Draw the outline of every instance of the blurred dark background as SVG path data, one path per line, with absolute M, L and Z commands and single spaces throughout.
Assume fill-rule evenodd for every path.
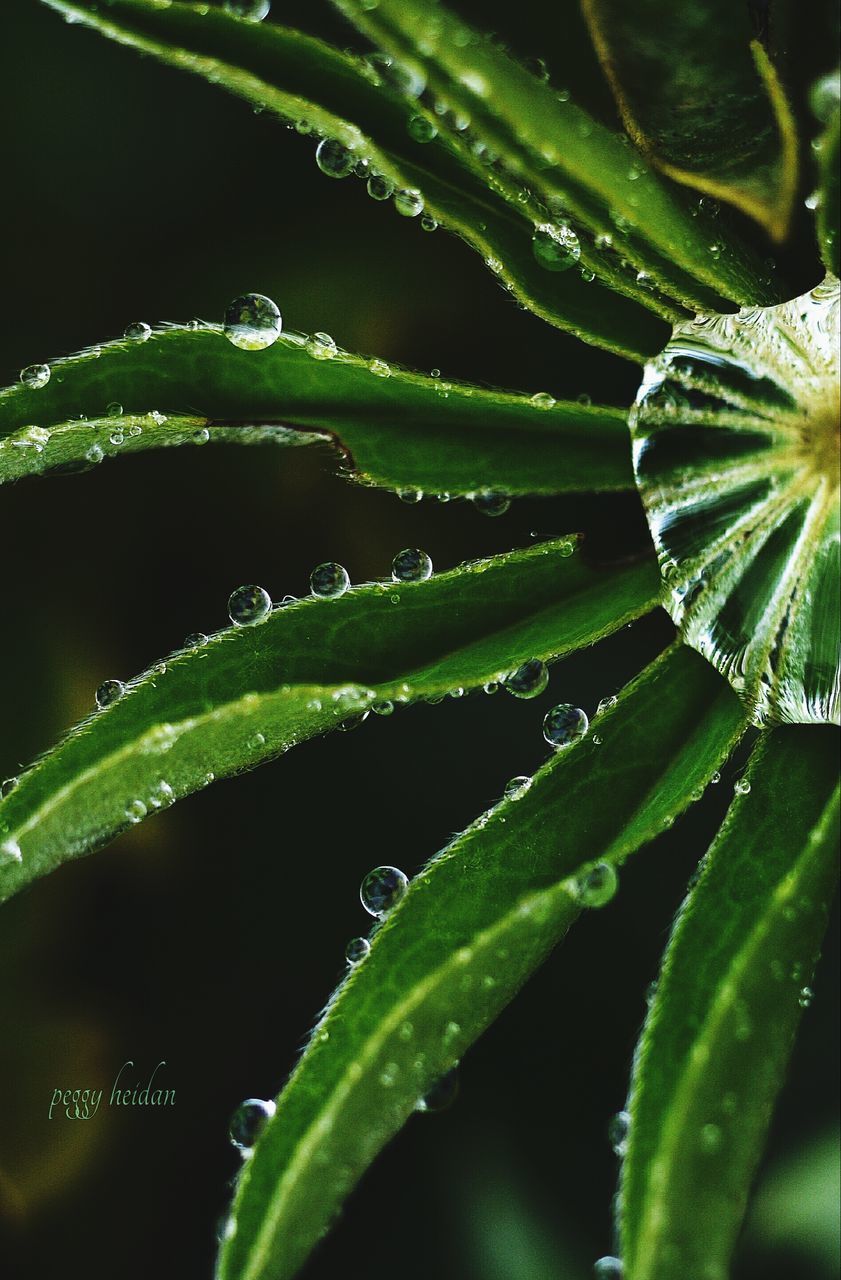
M 225 1138 L 229 1116 L 241 1097 L 273 1095 L 341 971 L 345 939 L 367 928 L 356 890 L 370 866 L 393 861 L 410 873 L 544 755 L 539 725 L 547 705 L 564 698 L 592 708 L 667 643 L 671 625 L 659 614 L 554 669 L 549 691 L 534 703 L 480 696 L 413 710 L 302 746 L 282 760 L 187 800 L 94 857 L 68 866 L 3 908 L 0 943 L 0 1274 L 7 1280 L 209 1278 L 215 1229 L 237 1161 Z M 0 89 L 3 125 L 0 385 L 14 380 L 20 368 L 117 334 L 134 321 L 220 319 L 227 300 L 250 289 L 275 297 L 290 328 L 329 331 L 341 345 L 453 376 L 622 404 L 633 397 L 637 370 L 554 332 L 517 308 L 467 248 L 367 200 L 361 182 L 327 180 L 313 164 L 313 143 L 215 89 L 115 46 L 28 0 L 6 0 L 0 15 Z M 404 505 L 393 496 L 342 484 L 321 452 L 217 446 L 111 461 L 89 475 L 24 482 L 0 494 L 2 617 L 0 676 L 0 778 L 15 772 L 88 710 L 101 679 L 130 676 L 195 632 L 224 625 L 227 594 L 241 582 L 262 582 L 275 597 L 302 593 L 313 564 L 334 557 L 359 581 L 385 575 L 399 547 L 421 545 L 439 568 L 573 528 L 632 549 L 647 539 L 636 498 L 519 503 L 493 521 L 463 503 Z M 732 793 L 733 767 L 682 822 L 626 867 L 616 901 L 583 921 L 463 1063 L 461 1097 L 446 1114 L 414 1118 L 371 1170 L 303 1275 L 310 1280 L 356 1275 L 376 1280 L 580 1280 L 610 1247 L 610 1202 L 617 1174 L 605 1127 L 623 1102 L 632 1050 L 671 918 Z M 736 1271 L 737 1280 L 828 1280 L 837 1270 L 837 924 L 814 985 Z M 460 7 L 524 55 L 545 57 L 556 78 L 607 120 L 613 111 L 583 42 L 576 6 L 525 1 Z M 54 1087 L 109 1087 L 127 1058 L 137 1081 L 163 1059 L 162 1082 L 178 1091 L 174 1110 L 105 1110 L 87 1125 L 46 1116 Z M 800 26 L 791 38 L 793 75 L 801 86 L 835 57 L 822 29 Z M 274 18 L 362 47 L 322 2 L 275 4 Z M 808 246 L 783 261 L 797 291 L 819 276 Z

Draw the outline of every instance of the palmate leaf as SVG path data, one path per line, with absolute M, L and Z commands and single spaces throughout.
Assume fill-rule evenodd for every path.
M 582 907 L 577 880 L 600 863 L 618 864 L 672 821 L 710 779 L 745 723 L 738 700 L 716 674 L 690 650 L 678 646 L 667 651 L 621 694 L 615 707 L 597 717 L 599 744 L 589 737 L 557 754 L 535 776 L 529 789 L 496 805 L 427 865 L 373 937 L 370 953 L 336 992 L 242 1172 L 219 1261 L 218 1280 L 286 1280 L 293 1276 L 358 1178 L 432 1084 L 456 1063 L 558 941 Z
M 48 383 L 35 389 L 22 383 L 0 392 L 0 482 L 49 471 L 81 469 L 109 456 L 162 446 L 213 440 L 291 444 L 331 441 L 338 446 L 346 468 L 359 480 L 392 488 L 458 495 L 496 487 L 513 494 L 633 488 L 625 412 L 490 390 L 421 375 L 338 350 L 329 359 L 319 358 L 334 349 L 300 335 L 285 335 L 265 350 L 245 351 L 227 341 L 218 325 L 162 327 L 143 341 L 127 339 L 106 344 L 52 364 Z
M 839 801 L 834 734 L 828 729 L 785 728 L 774 731 L 757 750 L 748 774 L 749 792 L 738 796 L 704 863 L 701 878 L 685 902 L 667 950 L 659 985 L 637 1052 L 629 1105 L 630 1131 L 621 1184 L 620 1219 L 623 1256 L 627 1280 L 673 1280 L 678 1269 L 683 1280 L 726 1280 L 728 1262 L 802 1009 L 812 995 L 808 989 L 837 880 Z
M 150 0 L 111 0 L 97 4 L 44 0 L 49 6 L 119 42 L 155 56 L 171 66 L 193 72 L 292 123 L 305 133 L 334 140 L 351 152 L 354 162 L 368 162 L 368 173 L 386 176 L 395 188 L 422 191 L 425 214 L 454 232 L 479 252 L 498 278 L 523 304 L 547 322 L 636 362 L 659 349 L 669 334 L 665 322 L 680 317 L 673 304 L 660 302 L 637 282 L 636 273 L 603 255 L 585 253 L 581 262 L 600 278 L 587 281 L 577 271 L 549 272 L 536 261 L 532 248 L 533 225 L 520 205 L 509 206 L 490 191 L 481 166 L 466 164 L 443 135 L 420 143 L 408 131 L 418 105 L 403 100 L 368 64 L 305 34 L 270 24 L 252 24 L 205 5 L 173 4 L 163 7 Z
M 559 210 L 559 219 L 587 229 L 592 235 L 606 237 L 623 258 L 637 264 L 643 278 L 693 309 L 728 309 L 723 299 L 744 304 L 767 304 L 779 298 L 767 267 L 719 226 L 707 211 L 656 174 L 640 155 L 629 151 L 626 142 L 529 72 L 433 0 L 379 0 L 375 7 L 362 0 L 334 0 L 335 6 L 376 43 L 423 73 L 439 98 L 470 121 L 470 129 L 528 189 Z
M 653 163 L 675 180 L 734 204 L 763 224 L 777 241 L 786 237 L 798 183 L 797 127 L 771 59 L 751 23 L 749 5 L 714 0 L 698 5 L 651 0 L 630 7 L 619 0 L 583 0 L 583 8 L 601 61 L 613 89 L 628 133 Z
M 403 702 L 443 696 L 455 688 L 472 689 L 497 680 L 531 658 L 552 659 L 597 640 L 653 607 L 660 589 L 654 560 L 616 569 L 589 569 L 573 551 L 575 540 L 569 539 L 472 563 L 421 582 L 368 584 L 335 599 L 298 601 L 276 609 L 260 625 L 230 628 L 171 656 L 128 684 L 122 696 L 99 710 L 25 773 L 0 801 L 0 901 L 67 860 L 89 852 L 135 822 L 211 782 L 274 757 L 300 741 L 359 716 L 379 701 Z

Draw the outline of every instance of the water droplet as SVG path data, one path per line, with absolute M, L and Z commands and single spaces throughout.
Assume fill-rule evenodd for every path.
M 525 775 L 519 775 L 510 779 L 504 789 L 504 795 L 506 799 L 511 799 L 518 798 L 526 793 L 532 784 L 532 777 Z
M 506 676 L 503 682 L 504 688 L 511 694 L 520 699 L 531 699 L 542 693 L 546 688 L 549 681 L 549 673 L 546 664 L 540 659 L 529 659 L 513 672 Z
M 394 208 L 401 215 L 407 217 L 415 217 L 421 214 L 424 208 L 424 198 L 421 192 L 414 188 L 405 188 L 397 191 L 394 196 Z
M 95 700 L 98 707 L 103 708 L 111 704 L 121 697 L 125 690 L 125 684 L 121 681 L 117 679 L 108 679 L 101 684 L 97 689 L 95 695 Z
M 549 744 L 559 749 L 568 747 L 579 741 L 587 734 L 589 727 L 588 717 L 583 710 L 570 704 L 559 704 L 548 712 L 543 721 L 543 736 Z
M 230 1141 L 239 1151 L 250 1152 L 269 1119 L 274 1116 L 276 1109 L 274 1101 L 252 1098 L 248 1098 L 239 1105 L 232 1117 L 229 1130 Z
M 135 322 L 128 325 L 123 333 L 126 340 L 138 342 L 144 342 L 148 340 L 151 335 L 152 331 L 151 327 L 144 322 Z
M 576 396 L 576 403 L 583 407 L 588 407 L 592 405 L 592 399 L 590 395 L 582 392 Z
M 459 1089 L 459 1078 L 457 1068 L 452 1068 L 439 1079 L 416 1104 L 416 1110 L 421 1113 L 435 1113 L 447 1109 L 456 1099 Z
M 708 1123 L 701 1128 L 700 1143 L 702 1151 L 706 1154 L 714 1154 L 721 1148 L 723 1137 L 721 1127 L 713 1123 Z
M 308 338 L 305 345 L 308 353 L 314 358 L 320 360 L 330 360 L 337 354 L 337 346 L 331 335 L 321 332 L 317 332 Z
M 315 567 L 310 576 L 310 583 L 312 594 L 319 598 L 338 598 L 345 594 L 350 585 L 349 575 L 343 566 L 335 562 L 325 562 Z
M 547 392 L 540 392 L 533 394 L 530 398 L 530 403 L 536 407 L 543 409 L 550 409 L 554 407 L 556 403 L 555 398 Z
M 248 626 L 258 624 L 268 617 L 271 610 L 271 598 L 266 590 L 258 585 L 248 584 L 237 588 L 230 596 L 228 602 L 228 613 L 231 620 L 236 626 Z
M 484 490 L 477 493 L 470 494 L 469 498 L 476 510 L 487 516 L 496 517 L 506 513 L 510 506 L 510 498 L 499 492 L 488 490 Z
M 597 709 L 597 714 L 602 714 L 613 707 L 617 704 L 617 697 L 614 695 L 610 695 L 600 700 Z
M 0 799 L 6 798 L 15 788 L 19 782 L 19 776 L 10 776 L 0 783 Z
M 398 498 L 404 503 L 408 505 L 414 505 L 420 502 L 423 497 L 423 491 L 412 489 L 402 489 L 397 491 Z
M 391 369 L 389 365 L 386 361 L 379 358 L 373 358 L 368 365 L 369 371 L 377 377 L 388 378 L 391 374 Z
M 493 695 L 499 692 L 500 686 L 498 682 L 493 681 L 483 684 L 483 691 L 488 695 Z
M 367 191 L 369 196 L 378 201 L 384 201 L 390 198 L 394 192 L 394 184 L 387 178 L 384 175 L 374 174 L 367 180 Z
M 363 961 L 368 955 L 371 949 L 371 945 L 367 938 L 361 937 L 355 937 L 349 941 L 345 949 L 345 958 L 348 965 L 353 966 L 357 965 Z
M 421 217 L 420 226 L 426 232 L 432 232 L 438 229 L 438 221 L 432 216 L 426 214 Z
M 615 1154 L 622 1158 L 626 1153 L 631 1121 L 630 1113 L 624 1110 L 619 1112 L 611 1119 L 608 1129 L 608 1139 Z
M 121 446 L 124 442 L 124 434 L 121 429 L 113 432 L 109 436 L 109 443 L 116 447 Z
M 363 906 L 372 915 L 381 918 L 389 912 L 404 896 L 408 888 L 408 879 L 402 871 L 392 866 L 380 866 L 368 873 L 363 880 L 360 890 L 360 898 Z
M 618 888 L 618 875 L 615 868 L 610 863 L 600 863 L 576 881 L 576 896 L 581 905 L 588 908 L 599 908 L 604 906 L 612 900 Z
M 400 1073 L 399 1063 L 389 1062 L 384 1066 L 379 1078 L 380 1084 L 386 1088 L 392 1088 L 396 1083 Z
M 805 986 L 800 989 L 798 997 L 798 1003 L 801 1008 L 807 1008 L 811 1005 L 814 995 L 813 991 L 809 986 Z
M 434 123 L 422 115 L 417 115 L 409 119 L 407 126 L 410 136 L 416 141 L 420 143 L 426 143 L 431 141 L 438 136 L 438 130 Z
M 658 988 L 658 980 L 654 980 L 649 983 L 645 990 L 644 997 L 647 1007 L 651 1007 L 655 999 Z
M 405 96 L 416 98 L 422 94 L 426 87 L 426 80 L 421 72 L 395 61 L 390 55 L 377 52 L 366 56 L 365 60 L 383 81 Z M 360 0 L 360 7 L 368 11 L 375 9 L 380 0 Z
M 22 862 L 22 853 L 18 842 L 11 838 L 7 838 L 0 845 L 0 861 L 7 861 Z
M 34 364 L 24 368 L 20 374 L 20 380 L 28 389 L 39 389 L 45 386 L 49 382 L 51 374 L 50 366 L 44 364 Z
M 566 271 L 576 263 L 580 256 L 580 245 L 577 235 L 568 226 L 545 223 L 536 227 L 532 239 L 532 246 L 534 257 L 539 264 L 548 270 L 558 272 Z
M 623 1265 L 620 1259 L 614 1256 L 604 1256 L 594 1263 L 593 1273 L 596 1280 L 623 1280 L 624 1272 Z
M 208 443 L 210 439 L 210 430 L 206 427 L 200 428 L 193 432 L 191 439 L 194 444 L 201 445 Z
M 224 7 L 225 11 L 235 16 L 250 22 L 260 22 L 267 16 L 270 10 L 270 0 L 225 0 Z
M 412 582 L 426 580 L 431 576 L 433 568 L 431 558 L 423 551 L 416 548 L 408 548 L 399 552 L 394 558 L 392 565 L 392 577 L 395 582 Z
M 183 649 L 192 649 L 197 648 L 207 643 L 208 637 L 204 633 L 196 632 L 188 635 L 185 639 L 183 645 Z
M 147 814 L 147 807 L 142 799 L 137 798 L 130 801 L 126 806 L 125 815 L 129 822 L 133 824 L 139 823 Z
M 712 775 L 709 782 L 713 785 L 717 785 L 721 780 L 721 775 L 719 771 L 715 771 Z
M 104 453 L 102 447 L 97 444 L 92 444 L 86 452 L 85 456 L 87 463 L 92 466 L 96 465 L 102 461 L 104 457 Z
M 316 152 L 316 162 L 320 170 L 326 175 L 336 179 L 343 179 L 351 173 L 356 163 L 356 156 L 341 143 L 334 139 L 325 138 L 318 145 Z
M 743 777 L 736 780 L 734 784 L 734 792 L 739 795 L 747 795 L 751 790 L 751 784 L 749 780 Z
M 272 300 L 262 294 L 250 293 L 235 298 L 226 308 L 224 320 L 224 332 L 229 341 L 238 348 L 250 351 L 262 350 L 272 345 L 280 335 L 282 328 L 282 319 L 279 309 Z

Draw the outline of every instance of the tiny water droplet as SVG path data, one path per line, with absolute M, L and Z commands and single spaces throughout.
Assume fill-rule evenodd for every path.
M 197 648 L 207 643 L 208 637 L 204 633 L 196 632 L 188 635 L 185 639 L 183 645 L 183 649 L 192 649 Z
M 326 175 L 336 179 L 343 179 L 351 173 L 356 163 L 356 156 L 341 143 L 334 139 L 325 138 L 318 145 L 316 152 L 316 162 L 320 170 Z
M 734 785 L 734 792 L 739 795 L 747 795 L 751 790 L 751 782 L 745 777 L 737 779 Z
M 231 1119 L 229 1133 L 231 1143 L 242 1152 L 250 1152 L 269 1119 L 274 1116 L 276 1109 L 275 1101 L 252 1098 L 248 1098 L 238 1106 Z
M 372 704 L 371 709 L 375 715 L 387 717 L 394 713 L 394 703 L 388 700 L 378 700 Z
M 391 369 L 389 365 L 386 361 L 379 358 L 373 358 L 368 365 L 369 371 L 377 377 L 388 378 L 391 374 Z
M 438 136 L 438 130 L 435 124 L 422 115 L 418 115 L 410 118 L 407 125 L 408 131 L 412 139 L 420 143 L 428 143 Z
M 800 989 L 798 997 L 798 1003 L 801 1008 L 807 1008 L 811 1005 L 814 995 L 813 991 L 809 986 L 805 986 Z
M 711 785 L 717 785 L 721 780 L 721 775 L 719 771 L 715 771 L 712 775 L 710 779 Z
M 593 1273 L 596 1280 L 623 1280 L 624 1272 L 623 1265 L 620 1259 L 614 1256 L 609 1256 L 605 1255 L 594 1263 Z
M 126 340 L 137 342 L 144 342 L 148 340 L 151 335 L 152 331 L 151 327 L 145 322 L 135 322 L 128 325 L 123 333 Z
M 369 196 L 378 201 L 384 201 L 390 198 L 394 192 L 394 184 L 387 178 L 384 175 L 374 174 L 369 177 L 367 184 L 367 191 Z
M 706 1154 L 715 1154 L 721 1147 L 723 1139 L 723 1134 L 721 1128 L 716 1124 L 712 1123 L 708 1123 L 701 1128 L 700 1143 L 702 1151 Z
M 0 799 L 6 798 L 15 788 L 19 782 L 19 776 L 10 776 L 0 783 Z
M 500 686 L 498 682 L 493 681 L 483 684 L 483 691 L 488 695 L 494 695 L 499 692 Z
M 610 695 L 600 700 L 597 709 L 597 714 L 602 714 L 613 707 L 617 704 L 617 697 L 614 695 Z
M 355 966 L 362 962 L 368 955 L 371 949 L 371 945 L 367 938 L 361 937 L 355 937 L 349 941 L 345 949 L 345 957 L 346 961 L 349 966 Z
M 270 10 L 270 0 L 225 0 L 224 7 L 225 11 L 235 16 L 250 22 L 260 22 L 267 16 Z
M 191 437 L 193 443 L 197 445 L 203 445 L 210 441 L 210 430 L 206 427 L 195 430 Z
M 456 1099 L 459 1089 L 459 1078 L 457 1068 L 452 1068 L 439 1079 L 416 1104 L 416 1111 L 423 1113 L 436 1113 L 447 1109 Z
M 531 699 L 541 694 L 547 687 L 549 680 L 549 673 L 546 665 L 541 659 L 530 659 L 504 678 L 503 685 L 508 692 L 518 699 Z
M 410 505 L 414 505 L 420 502 L 423 497 L 423 492 L 415 489 L 402 489 L 397 491 L 398 498 L 405 504 Z
M 525 794 L 532 785 L 532 777 L 525 775 L 518 775 L 509 780 L 504 789 L 504 795 L 506 799 L 512 799 L 517 798 Z
M 629 1112 L 622 1110 L 611 1119 L 608 1129 L 608 1138 L 613 1151 L 617 1156 L 622 1157 L 626 1154 L 631 1121 L 631 1117 Z
M 548 712 L 543 721 L 543 736 L 548 743 L 558 749 L 566 748 L 581 740 L 588 733 L 589 721 L 584 711 L 570 704 L 559 704 Z
M 330 360 L 337 354 L 337 345 L 331 335 L 321 332 L 316 332 L 306 340 L 305 348 L 312 357 L 319 360 Z
M 424 197 L 419 190 L 412 188 L 397 190 L 394 196 L 394 208 L 401 215 L 405 217 L 415 217 L 421 214 L 424 208 Z
M 108 679 L 101 684 L 97 689 L 95 695 L 95 700 L 97 705 L 100 709 L 108 706 L 120 698 L 125 691 L 125 684 L 121 681 L 117 679 Z
M 428 554 L 418 548 L 407 548 L 397 553 L 392 564 L 392 577 L 395 582 L 413 582 L 425 580 L 431 576 L 433 568 L 432 562 Z
M 438 221 L 433 217 L 425 213 L 421 218 L 420 223 L 422 229 L 426 232 L 435 232 L 438 228 Z
M 537 392 L 530 397 L 530 403 L 534 406 L 543 409 L 550 409 L 554 407 L 556 403 L 555 399 L 549 392 Z
M 386 915 L 404 896 L 408 888 L 408 879 L 402 871 L 392 866 L 380 866 L 369 872 L 361 882 L 360 897 L 363 907 L 372 915 L 380 918 Z
M 267 618 L 271 610 L 271 598 L 265 589 L 255 584 L 248 584 L 237 588 L 230 596 L 228 602 L 228 614 L 233 624 L 242 627 L 258 624 Z
M 45 386 L 49 382 L 51 374 L 50 367 L 46 364 L 33 364 L 21 370 L 20 376 L 20 380 L 23 385 L 30 389 L 39 389 Z
M 615 868 L 610 863 L 600 863 L 576 881 L 576 896 L 581 905 L 588 908 L 599 908 L 604 906 L 612 900 L 618 888 L 618 875 Z
M 12 862 L 22 863 L 22 852 L 19 844 L 14 838 L 6 838 L 0 845 L 0 862 Z
M 277 341 L 282 329 L 282 319 L 279 309 L 271 299 L 261 294 L 249 293 L 235 298 L 226 309 L 224 319 L 224 333 L 231 343 L 242 350 L 253 351 L 265 349 Z
M 510 498 L 499 492 L 488 490 L 484 490 L 468 496 L 476 510 L 487 516 L 494 517 L 503 515 L 510 508 Z
M 315 567 L 310 576 L 310 585 L 312 594 L 318 598 L 327 599 L 337 598 L 343 596 L 349 588 L 350 584 L 349 576 L 345 568 L 336 562 L 325 562 Z
M 532 246 L 534 257 L 539 264 L 550 271 L 559 272 L 566 271 L 576 263 L 580 256 L 580 244 L 577 236 L 569 226 L 546 223 L 536 226 L 532 240 Z
M 125 815 L 129 822 L 133 824 L 139 823 L 147 814 L 147 807 L 142 799 L 137 798 L 130 801 L 126 806 Z

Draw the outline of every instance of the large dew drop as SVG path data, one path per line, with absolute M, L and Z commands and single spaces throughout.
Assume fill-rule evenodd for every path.
M 352 152 L 341 143 L 334 139 L 325 138 L 319 144 L 316 150 L 316 162 L 321 172 L 332 178 L 341 179 L 350 175 L 356 164 L 356 158 Z
M 595 1280 L 623 1280 L 624 1274 L 624 1270 L 623 1265 L 620 1259 L 614 1256 L 604 1256 L 594 1264 L 593 1273 Z
M 268 615 L 271 609 L 271 597 L 262 587 L 252 584 L 238 587 L 230 596 L 228 602 L 228 613 L 231 620 L 235 625 L 240 627 L 254 625 L 263 621 Z
M 535 228 L 532 241 L 533 254 L 537 262 L 546 269 L 555 272 L 563 272 L 575 265 L 580 256 L 580 242 L 574 231 L 565 225 L 543 224 Z
M 275 1115 L 276 1107 L 274 1101 L 252 1098 L 248 1098 L 237 1108 L 232 1117 L 229 1130 L 230 1139 L 233 1145 L 243 1153 L 250 1153 L 251 1149 L 270 1118 Z
M 117 679 L 107 679 L 96 689 L 95 699 L 97 707 L 101 709 L 110 705 L 120 698 L 125 691 L 125 684 L 121 681 Z
M 346 593 L 351 583 L 346 568 L 335 562 L 325 562 L 315 567 L 310 576 L 310 583 L 312 594 L 318 598 L 331 599 L 340 597 Z
M 23 385 L 30 389 L 39 389 L 45 386 L 49 382 L 51 374 L 49 365 L 45 364 L 33 364 L 21 370 L 20 376 L 20 380 Z
M 404 896 L 408 888 L 408 879 L 402 871 L 392 866 L 380 866 L 368 873 L 363 880 L 360 890 L 360 897 L 362 904 L 371 915 L 380 918 L 386 915 Z
M 582 906 L 588 908 L 600 908 L 606 905 L 614 898 L 618 888 L 618 875 L 614 866 L 609 863 L 600 863 L 576 881 L 576 897 Z
M 566 748 L 581 740 L 587 733 L 589 726 L 588 717 L 583 710 L 570 704 L 559 704 L 550 710 L 544 718 L 543 733 L 545 740 L 554 747 L 560 749 Z
M 225 0 L 224 5 L 225 11 L 244 20 L 256 23 L 262 21 L 270 12 L 270 0 Z
M 254 292 L 235 298 L 226 308 L 224 322 L 224 332 L 229 341 L 238 348 L 250 351 L 262 350 L 272 345 L 280 335 L 282 328 L 281 314 L 275 303 L 268 297 Z
M 394 558 L 392 566 L 392 577 L 395 582 L 412 582 L 426 580 L 431 576 L 433 568 L 431 559 L 425 552 L 416 548 L 407 548 L 398 553 Z
M 546 664 L 538 659 L 530 659 L 504 678 L 504 687 L 511 694 L 520 699 L 530 699 L 536 697 L 546 689 L 549 679 L 549 673 Z
M 631 419 L 636 477 L 661 565 L 665 605 L 687 641 L 723 674 L 746 702 L 755 723 L 839 722 L 839 644 L 841 632 L 837 582 L 841 566 L 839 502 L 839 283 L 831 277 L 801 297 L 771 309 L 745 308 L 733 315 L 703 315 L 677 325 L 665 351 L 647 366 Z

